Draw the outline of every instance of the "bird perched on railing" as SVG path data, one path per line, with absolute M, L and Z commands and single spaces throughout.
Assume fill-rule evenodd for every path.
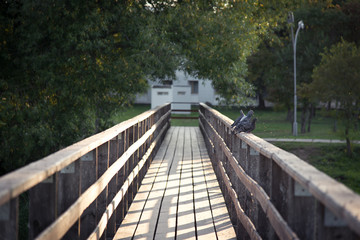
M 239 118 L 237 118 L 231 126 L 232 127 L 234 132 L 238 133 L 242 132 L 246 132 L 248 133 L 254 130 L 256 126 L 256 124 L 257 118 L 252 118 L 253 114 L 254 114 L 253 110 L 250 110 L 247 115 L 244 115 L 242 111 L 240 111 L 241 114 Z
M 231 128 L 235 127 L 245 116 L 242 110 L 240 110 L 240 116 L 235 120 L 231 126 Z

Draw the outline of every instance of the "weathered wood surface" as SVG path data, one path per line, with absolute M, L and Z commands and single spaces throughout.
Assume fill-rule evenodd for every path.
M 228 148 L 226 144 L 213 127 L 210 123 L 206 123 L 210 126 L 209 127 L 213 132 L 213 136 L 216 136 L 216 141 L 220 144 L 222 152 L 224 153 L 234 172 L 238 178 L 248 190 L 248 191 L 252 193 L 257 201 L 258 201 L 272 224 L 274 229 L 277 233 L 280 239 L 298 239 L 298 238 L 288 225 L 287 223 L 279 213 L 272 203 L 269 197 L 262 187 L 244 171 L 244 170 L 233 155 L 233 154 Z M 249 218 L 245 214 L 243 210 L 238 202 L 236 194 L 232 189 L 230 181 L 227 176 L 221 162 L 220 172 L 230 195 L 236 207 L 235 207 L 238 217 L 252 239 L 260 239 L 260 237 L 254 228 L 253 224 Z M 201 127 L 204 128 L 204 127 L 201 123 Z M 204 117 L 202 113 L 199 114 Z
M 168 132 L 144 179 L 137 195 L 126 216 L 113 239 L 165 239 L 169 238 L 184 239 L 236 239 L 235 232 L 232 225 L 210 161 L 199 128 L 195 127 L 172 127 Z
M 134 154 L 141 145 L 145 143 L 148 138 L 152 135 L 159 125 L 161 121 L 153 125 L 151 129 L 144 134 L 140 139 L 129 147 L 116 162 L 103 173 L 99 179 L 84 192 L 81 196 L 77 198 L 73 205 L 65 212 L 46 230 L 39 235 L 37 239 L 58 239 L 62 237 L 68 230 L 80 217 L 85 210 L 102 192 L 108 185 L 111 180 L 129 160 L 130 156 Z M 105 228 L 105 224 L 103 219 L 99 227 L 99 228 L 102 233 Z M 104 202 L 103 206 L 99 215 L 101 218 L 103 212 L 105 212 L 106 208 L 106 202 Z M 162 118 L 167 118 L 170 113 L 165 114 Z M 133 175 L 132 178 L 136 177 L 136 175 Z M 107 211 L 106 215 L 109 213 Z
M 267 180 L 274 182 L 268 186 L 261 186 L 267 188 L 265 192 L 256 186 L 250 193 L 265 200 L 259 203 L 269 213 L 272 207 L 266 199 L 268 194 L 272 194 L 271 201 L 275 202 L 276 207 L 291 226 L 297 228 L 298 221 L 308 222 L 307 218 L 300 217 L 297 213 L 301 213 L 301 209 L 298 211 L 291 207 L 295 204 L 309 204 L 314 205 L 318 209 L 316 213 L 310 211 L 309 214 L 320 214 L 314 221 L 318 222 L 313 224 L 319 229 L 312 233 L 322 236 L 318 231 L 325 231 L 324 236 L 329 233 L 332 237 L 340 235 L 344 238 L 351 237 L 355 237 L 351 231 L 360 236 L 360 196 L 348 188 L 302 160 L 296 156 L 277 147 L 252 134 L 245 133 L 235 134 L 239 140 L 238 144 L 245 146 L 245 155 L 241 157 L 242 164 L 247 168 L 253 163 L 250 161 L 251 151 L 257 153 L 259 157 L 267 159 L 269 168 L 266 172 L 271 173 L 271 168 L 279 173 L 272 172 L 272 177 Z M 210 145 L 210 149 L 224 151 L 223 154 L 228 154 L 227 157 L 239 178 L 243 175 L 244 185 L 249 180 L 236 165 L 238 165 L 234 160 L 231 155 L 236 155 L 238 146 L 232 146 L 232 137 L 231 128 L 232 120 L 204 104 L 200 104 L 204 117 L 210 124 L 216 126 L 217 133 L 206 133 L 211 135 L 209 141 Z M 294 196 L 295 189 L 300 187 L 305 194 L 304 196 Z M 279 217 L 278 213 L 274 212 L 269 218 L 278 223 L 283 222 L 274 219 Z M 216 139 L 216 134 L 220 135 L 222 139 L 219 144 Z M 282 206 L 284 201 L 284 197 L 289 202 L 287 206 Z M 328 216 L 332 215 L 336 223 L 332 223 Z M 341 230 L 341 226 L 348 226 L 347 230 Z M 252 174 L 250 169 L 244 169 L 248 174 Z M 307 201 L 306 197 L 314 197 L 314 201 L 309 198 Z M 256 180 L 262 176 L 255 176 Z M 307 226 L 305 222 L 300 224 Z M 337 231 L 343 231 L 338 235 Z M 225 151 L 228 147 L 230 152 Z M 217 145 L 221 145 L 219 149 Z
M 55 173 L 59 171 L 90 151 L 112 139 L 125 130 L 130 127 L 136 122 L 141 122 L 166 105 L 150 110 L 141 114 L 136 117 L 121 123 L 100 133 L 85 139 L 79 142 L 37 161 L 15 171 L 0 178 L 0 206 L 11 199 L 16 197 L 41 182 Z

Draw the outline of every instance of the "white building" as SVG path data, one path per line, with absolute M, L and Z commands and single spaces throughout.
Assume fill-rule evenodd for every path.
M 151 104 L 151 108 L 154 108 L 167 102 L 172 102 L 172 109 L 182 109 L 186 110 L 191 108 L 191 103 L 207 102 L 217 106 L 219 95 L 217 95 L 211 84 L 211 81 L 209 80 L 198 79 L 194 77 L 189 75 L 182 71 L 176 71 L 176 79 L 173 81 L 165 81 L 165 83 L 160 85 L 159 83 L 149 82 L 150 87 L 146 93 L 136 97 L 135 103 L 140 103 Z

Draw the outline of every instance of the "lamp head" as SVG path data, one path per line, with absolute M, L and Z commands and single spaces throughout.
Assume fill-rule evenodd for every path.
M 298 26 L 302 29 L 304 29 L 304 24 L 302 20 L 301 19 L 298 23 Z
M 289 24 L 294 23 L 294 17 L 293 12 L 289 12 L 288 15 L 287 21 Z

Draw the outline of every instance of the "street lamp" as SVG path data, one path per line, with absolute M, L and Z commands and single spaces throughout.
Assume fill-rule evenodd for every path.
M 298 27 L 294 39 L 293 26 L 294 20 L 294 16 L 292 12 L 290 12 L 288 16 L 288 23 L 290 23 L 291 29 L 291 33 L 293 48 L 294 69 L 294 112 L 293 131 L 293 135 L 296 136 L 297 136 L 297 104 L 296 85 L 296 47 L 298 34 L 300 30 L 300 29 L 304 29 L 304 24 L 302 20 L 301 19 L 298 23 Z

